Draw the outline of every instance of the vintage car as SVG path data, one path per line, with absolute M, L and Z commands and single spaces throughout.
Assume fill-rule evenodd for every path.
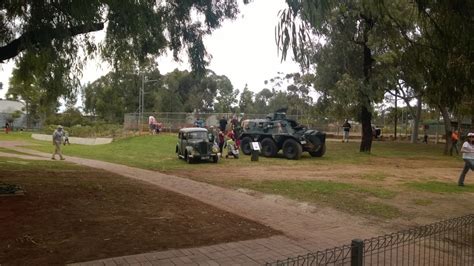
M 176 151 L 178 158 L 186 160 L 189 163 L 196 162 L 202 160 L 211 161 L 215 163 L 218 163 L 219 153 L 218 155 L 219 149 L 213 144 L 215 143 L 209 141 L 209 137 L 207 129 L 203 128 L 183 128 L 179 130 L 178 137 L 178 142 L 176 146 Z

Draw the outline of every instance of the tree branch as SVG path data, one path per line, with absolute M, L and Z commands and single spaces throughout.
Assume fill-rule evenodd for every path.
M 54 39 L 61 39 L 100 30 L 104 29 L 104 23 L 95 23 L 93 24 L 86 24 L 68 28 L 64 27 L 50 28 L 41 28 L 36 30 L 28 31 L 24 33 L 18 38 L 12 41 L 4 46 L 0 47 L 0 63 L 3 63 L 3 61 L 13 58 L 26 49 L 30 46 L 41 46 L 45 45 L 49 43 Z M 47 39 L 43 37 L 48 36 Z

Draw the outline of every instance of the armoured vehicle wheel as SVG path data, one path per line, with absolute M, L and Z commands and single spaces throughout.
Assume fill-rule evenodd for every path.
M 246 155 L 250 155 L 251 153 L 251 145 L 252 139 L 249 137 L 244 137 L 241 141 L 240 147 L 241 146 L 242 153 Z
M 268 157 L 273 157 L 277 155 L 278 149 L 275 143 L 272 139 L 268 138 L 264 138 L 261 143 L 262 147 L 262 152 L 263 156 Z
M 312 157 L 320 157 L 324 155 L 326 150 L 326 146 L 325 143 L 323 143 L 320 148 L 320 149 L 314 152 L 309 152 Z
M 298 142 L 293 139 L 287 139 L 283 144 L 283 152 L 284 156 L 288 159 L 296 160 L 300 159 L 300 158 L 302 154 L 302 147 Z

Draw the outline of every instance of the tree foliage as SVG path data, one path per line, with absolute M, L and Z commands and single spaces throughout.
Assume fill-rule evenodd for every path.
M 193 73 L 204 76 L 209 57 L 203 43 L 203 37 L 219 27 L 225 19 L 233 19 L 239 13 L 237 0 L 215 1 L 210 0 L 192 1 L 169 0 L 165 1 L 113 1 L 109 0 L 61 1 L 0 1 L 0 63 L 15 57 L 17 70 L 13 74 L 15 78 L 33 89 L 47 90 L 45 98 L 50 104 L 62 96 L 67 98 L 79 88 L 78 78 L 86 58 L 98 56 L 106 60 L 118 71 L 136 72 L 142 70 L 156 68 L 153 61 L 168 50 L 172 51 L 176 61 L 182 49 L 187 52 Z M 91 33 L 104 30 L 106 39 L 98 45 Z M 34 81 L 29 76 L 32 72 L 35 76 Z
M 474 3 L 466 0 L 450 1 L 415 1 L 411 3 L 404 1 L 381 1 L 365 0 L 361 1 L 303 0 L 287 0 L 288 8 L 280 12 L 280 21 L 276 30 L 277 43 L 281 50 L 283 60 L 291 50 L 293 56 L 303 67 L 314 72 L 314 88 L 323 94 L 316 104 L 322 109 L 341 114 L 352 114 L 362 122 L 363 130 L 361 151 L 370 151 L 371 135 L 370 125 L 374 104 L 382 101 L 385 92 L 404 91 L 410 93 L 412 98 L 418 99 L 417 109 L 412 111 L 416 116 L 417 122 L 421 115 L 421 99 L 442 111 L 447 130 L 450 129 L 450 117 L 456 109 L 466 109 L 457 107 L 473 101 L 472 79 L 473 44 L 472 40 Z M 471 113 L 474 117 L 474 108 L 470 107 Z M 359 109 L 358 115 L 353 111 Z

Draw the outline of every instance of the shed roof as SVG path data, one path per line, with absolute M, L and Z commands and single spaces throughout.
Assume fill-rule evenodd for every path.
M 24 103 L 18 101 L 6 100 L 0 100 L 0 113 L 12 113 L 16 111 L 21 111 L 22 113 L 22 108 L 24 107 Z

